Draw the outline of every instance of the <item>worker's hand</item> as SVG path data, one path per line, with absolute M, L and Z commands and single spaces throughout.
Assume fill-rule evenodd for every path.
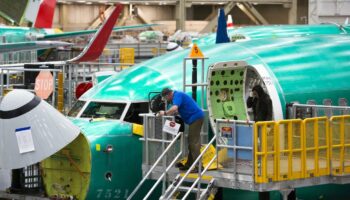
M 164 116 L 165 115 L 165 111 L 162 110 L 158 112 L 157 116 Z
M 253 92 L 251 90 L 249 93 L 249 97 L 254 97 Z

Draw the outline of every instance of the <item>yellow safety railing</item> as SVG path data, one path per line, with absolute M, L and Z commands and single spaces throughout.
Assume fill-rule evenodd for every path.
M 327 117 L 320 117 L 316 118 L 308 118 L 303 120 L 304 131 L 305 137 L 305 178 L 322 176 L 330 174 L 330 170 L 329 141 L 329 123 Z
M 332 172 L 333 175 L 342 175 L 350 173 L 350 115 L 346 115 L 342 116 L 335 116 L 331 117 L 330 121 L 331 125 L 330 132 L 331 160 Z
M 57 100 L 57 110 L 62 113 L 64 112 L 64 79 L 63 74 L 62 72 L 58 72 L 58 84 L 57 89 L 58 87 Z
M 255 181 L 259 183 L 263 183 L 273 181 L 277 181 L 276 173 L 277 167 L 276 156 L 277 142 L 276 131 L 276 123 L 272 121 L 266 122 L 259 122 L 255 123 L 254 132 L 254 147 L 255 151 L 254 155 L 255 177 Z
M 254 132 L 254 163 L 255 183 L 265 183 L 275 181 L 293 180 L 297 179 L 329 175 L 330 173 L 330 150 L 329 133 L 329 122 L 327 117 L 320 117 L 316 118 L 284 120 L 276 122 L 271 121 L 255 123 Z M 349 136 L 349 143 L 350 141 L 350 134 Z
M 277 169 L 276 173 L 279 181 L 284 180 L 291 180 L 301 178 L 304 176 L 304 153 L 303 155 L 304 147 L 304 140 L 305 136 L 303 131 L 302 120 L 298 119 L 292 120 L 283 120 L 276 123 L 278 128 L 276 130 L 277 132 L 276 137 L 277 152 L 276 161 Z

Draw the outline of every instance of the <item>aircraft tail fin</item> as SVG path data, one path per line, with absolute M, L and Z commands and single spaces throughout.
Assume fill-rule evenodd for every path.
M 230 15 L 228 15 L 227 25 L 227 29 L 233 29 L 234 28 L 233 19 L 232 21 L 232 16 Z
M 80 54 L 76 57 L 70 60 L 67 61 L 69 62 L 73 62 L 78 63 L 76 62 L 92 61 L 98 58 L 101 54 L 104 48 L 108 41 L 109 37 L 116 22 L 121 12 L 123 7 L 121 4 L 117 4 L 112 13 L 109 17 L 97 31 L 93 37 L 89 42 L 89 43 Z
M 31 22 L 33 27 L 36 28 L 52 28 L 54 13 L 56 5 L 56 0 L 32 0 L 28 2 L 23 16 L 25 20 Z
M 52 28 L 54 13 L 56 5 L 56 0 L 44 0 L 40 5 L 36 19 L 34 25 L 35 28 Z
M 220 10 L 219 8 L 218 22 L 216 38 L 216 43 L 226 43 L 230 42 L 227 32 L 227 26 L 225 16 L 224 10 L 221 8 Z

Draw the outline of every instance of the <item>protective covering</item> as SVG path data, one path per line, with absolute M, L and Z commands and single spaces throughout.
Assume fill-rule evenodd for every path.
M 180 45 L 174 42 L 169 42 L 167 46 L 166 51 L 171 52 L 169 51 L 173 51 L 182 50 L 183 49 Z
M 145 32 L 141 32 L 138 37 L 140 41 L 148 42 L 155 41 L 162 41 L 163 37 L 164 34 L 160 31 L 143 31 Z
M 0 139 L 0 168 L 11 169 L 21 168 L 38 162 L 52 155 L 74 140 L 78 135 L 81 130 L 75 126 L 65 117 L 47 103 L 28 91 L 22 90 L 14 90 L 6 95 L 0 104 Z

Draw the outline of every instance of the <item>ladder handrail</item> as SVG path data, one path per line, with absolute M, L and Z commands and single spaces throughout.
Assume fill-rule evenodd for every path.
M 127 199 L 127 200 L 131 200 L 131 199 L 136 193 L 141 186 L 146 180 L 148 177 L 152 172 L 158 164 L 163 158 L 169 150 L 175 143 L 179 137 L 183 135 L 183 132 L 179 132 L 169 145 L 167 147 L 164 151 L 155 162 L 152 166 L 150 170 L 147 173 L 129 196 Z
M 350 106 L 341 106 L 327 105 L 311 104 L 307 104 L 293 103 L 291 107 L 292 111 L 292 117 L 294 118 L 298 117 L 296 115 L 297 108 L 315 108 L 317 112 L 318 109 L 330 109 L 331 111 L 331 113 L 333 113 L 333 111 L 348 111 L 350 110 Z M 333 116 L 333 114 L 329 114 L 331 115 L 324 115 L 329 117 L 332 116 Z M 319 115 L 316 113 L 316 117 L 317 116 Z
M 293 107 L 308 107 L 323 108 L 327 108 L 342 109 L 346 109 L 344 110 L 350 109 L 350 106 L 338 106 L 326 105 L 322 105 L 306 104 L 296 104 L 296 103 L 291 106 Z
M 202 193 L 199 198 L 199 200 L 201 200 L 204 196 L 208 191 L 209 191 L 210 187 L 211 189 L 215 181 L 215 178 L 212 178 L 210 182 L 209 182 L 207 187 Z M 209 197 L 208 199 L 210 199 Z
M 190 193 L 194 187 L 201 178 L 204 175 L 211 165 L 215 160 L 217 157 L 216 153 L 215 156 L 211 159 L 209 163 L 203 170 L 193 183 L 190 188 L 186 193 L 182 199 L 182 200 L 186 199 L 186 198 Z
M 207 145 L 201 153 L 193 163 L 191 166 L 185 174 L 178 183 L 172 191 L 169 196 L 172 196 L 175 192 L 180 186 L 182 183 L 192 170 L 202 158 L 204 154 L 208 149 L 212 143 L 216 140 L 216 135 L 214 135 L 210 142 Z
M 182 155 L 182 151 L 181 150 L 173 160 L 162 174 L 158 179 L 151 189 L 150 190 L 143 199 L 144 200 L 145 200 L 150 196 L 153 191 L 158 185 L 162 179 L 170 169 L 180 157 Z

